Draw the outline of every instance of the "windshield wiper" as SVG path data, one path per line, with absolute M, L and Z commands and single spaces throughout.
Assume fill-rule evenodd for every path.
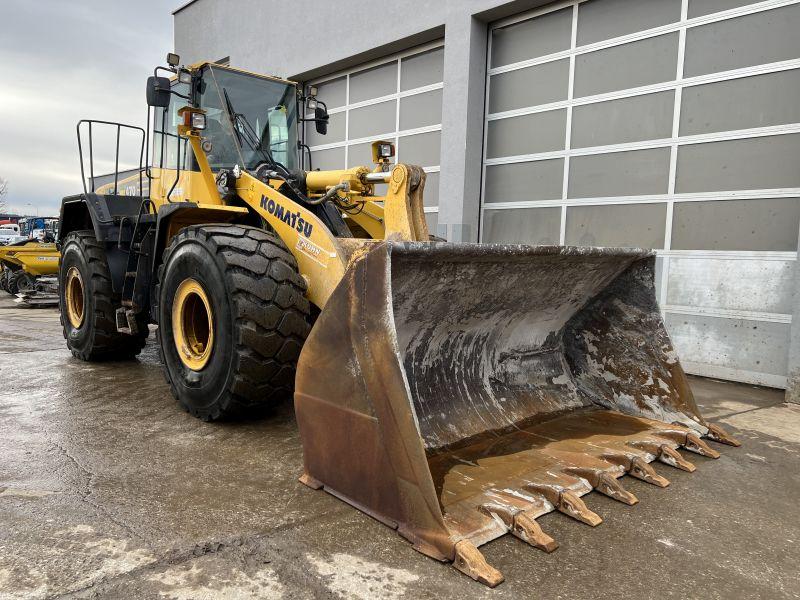
M 240 146 L 243 145 L 243 139 L 252 150 L 260 153 L 267 163 L 283 171 L 288 176 L 292 175 L 285 166 L 277 161 L 273 158 L 269 149 L 263 147 L 257 134 L 245 115 L 235 111 L 226 89 L 222 88 L 226 104 L 226 109 L 229 115 L 230 120 Z
M 227 91 L 224 87 L 222 89 L 226 105 L 226 110 L 228 114 L 231 125 L 238 142 L 239 142 L 240 146 L 242 145 L 242 141 L 238 125 L 238 116 L 234 110 Z
M 310 199 L 292 183 L 292 173 L 282 164 L 277 161 L 273 158 L 269 149 L 265 149 L 260 142 L 258 136 L 244 114 L 236 113 L 228 94 L 226 88 L 222 89 L 230 121 L 241 147 L 243 138 L 253 150 L 260 152 L 268 164 L 282 171 L 286 176 L 277 174 L 295 194 L 302 201 L 309 204 L 313 204 Z M 242 125 L 241 132 L 239 129 L 240 118 Z

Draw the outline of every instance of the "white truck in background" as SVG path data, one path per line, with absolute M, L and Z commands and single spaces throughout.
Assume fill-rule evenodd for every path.
M 4 224 L 0 226 L 0 245 L 7 245 L 26 240 L 26 236 L 21 235 L 20 228 L 17 224 Z

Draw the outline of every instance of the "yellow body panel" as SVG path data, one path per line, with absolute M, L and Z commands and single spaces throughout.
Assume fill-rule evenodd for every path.
M 218 194 L 214 194 L 216 186 L 211 186 L 213 191 L 209 188 L 209 184 L 202 172 L 181 170 L 179 180 L 168 202 L 166 197 L 175 182 L 177 171 L 173 169 L 162 169 L 155 167 L 151 167 L 151 198 L 157 207 L 163 204 L 188 201 L 208 206 L 212 205 L 217 206 L 221 204 Z M 139 176 L 137 174 L 119 180 L 117 184 L 118 194 L 124 196 L 136 196 L 140 195 L 138 188 Z M 113 182 L 95 188 L 95 193 L 101 195 L 112 194 L 114 189 Z M 147 178 L 144 174 L 142 178 L 143 184 L 147 184 Z
M 384 209 L 382 205 L 377 203 L 383 201 L 383 198 L 373 197 L 365 197 L 362 211 L 352 214 L 348 214 L 347 218 L 353 221 L 359 226 L 368 234 L 370 238 L 378 240 L 385 238 L 384 213 Z
M 206 154 L 202 149 L 201 144 L 201 137 L 199 132 L 186 125 L 178 125 L 178 134 L 189 141 L 194 155 L 200 169 L 200 176 L 202 180 L 202 188 L 205 192 L 207 196 L 207 203 L 212 204 L 219 205 L 223 204 L 217 188 L 214 175 L 210 168 Z M 184 106 L 178 110 L 179 116 L 188 116 L 193 113 L 205 114 L 203 110 Z
M 212 193 L 206 186 L 203 175 L 199 172 L 182 170 L 177 184 L 167 202 L 167 195 L 175 182 L 177 172 L 173 169 L 167 169 L 151 168 L 152 179 L 150 196 L 157 207 L 169 203 L 191 201 L 200 204 L 217 204 Z
M 424 215 L 422 199 L 425 175 L 421 168 L 399 164 L 387 175 L 389 190 L 385 197 L 372 196 L 373 186 L 365 182 L 364 176 L 371 171 L 365 167 L 331 171 L 314 171 L 306 174 L 309 197 L 318 198 L 332 187 L 344 183 L 348 183 L 348 190 L 340 192 L 340 197 L 356 209 L 343 214 L 364 232 L 367 237 L 338 239 L 310 209 L 292 200 L 280 191 L 281 181 L 264 182 L 243 171 L 236 183 L 237 195 L 275 231 L 296 259 L 300 271 L 307 283 L 307 298 L 321 309 L 341 279 L 352 257 L 368 242 L 386 239 L 416 241 L 427 241 L 429 237 Z M 239 216 L 249 212 L 247 208 L 216 204 L 219 195 L 210 168 L 207 173 L 182 171 L 179 182 L 170 197 L 171 202 L 191 201 L 200 204 L 195 208 L 179 211 L 171 216 L 167 240 L 187 225 L 217 222 L 235 222 Z M 154 176 L 151 195 L 157 207 L 166 204 L 166 196 L 175 181 L 176 171 L 152 169 Z M 198 140 L 191 148 L 204 159 L 204 154 Z M 208 163 L 201 159 L 197 164 L 208 169 Z
M 138 172 L 137 174 L 126 177 L 117 181 L 117 194 L 123 196 L 136 196 L 141 195 L 139 188 L 138 190 L 139 178 Z M 112 182 L 100 186 L 95 189 L 95 193 L 101 195 L 106 195 L 114 193 L 114 183 Z M 142 177 L 142 185 L 147 181 L 146 175 L 143 172 Z
M 307 293 L 309 300 L 318 306 L 322 307 L 344 274 L 347 260 L 338 241 L 319 218 L 307 208 L 293 201 L 266 184 L 244 172 L 237 182 L 237 194 L 273 228 L 297 260 L 300 272 L 305 278 L 308 286 Z
M 276 190 L 244 172 L 237 183 L 237 193 L 247 204 L 258 212 L 278 234 L 297 260 L 301 273 L 308 282 L 308 298 L 321 309 L 341 279 L 352 258 L 376 239 L 388 239 L 414 241 L 428 241 L 429 237 L 422 207 L 422 199 L 425 177 L 421 167 L 399 164 L 391 172 L 389 193 L 384 197 L 360 197 L 365 212 L 352 217 L 358 223 L 363 223 L 377 234 L 372 239 L 336 238 L 310 210 L 291 200 Z M 315 190 L 314 186 L 333 183 L 338 180 L 360 176 L 368 171 L 363 167 L 347 171 L 313 172 L 314 177 L 306 179 L 310 195 L 315 191 L 320 192 L 325 188 Z M 355 202 L 356 196 L 348 196 L 348 202 Z M 383 202 L 383 209 L 377 203 L 377 199 Z M 372 186 L 362 185 L 362 189 L 367 190 Z
M 21 246 L 6 246 L 0 247 L 0 262 L 8 266 L 22 267 L 26 273 L 36 276 L 54 275 L 58 273 L 60 254 L 54 244 L 43 244 L 36 242 L 30 242 Z

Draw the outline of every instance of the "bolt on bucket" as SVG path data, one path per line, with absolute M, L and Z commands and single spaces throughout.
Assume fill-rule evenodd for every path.
M 665 328 L 654 296 L 654 253 L 639 249 L 555 247 L 407 242 L 384 242 L 352 264 L 322 312 L 305 345 L 299 361 L 294 404 L 304 448 L 304 483 L 329 492 L 394 528 L 426 555 L 445 561 L 484 584 L 496 586 L 504 577 L 486 562 L 477 547 L 507 533 L 549 553 L 558 545 L 534 520 L 555 509 L 593 527 L 603 521 L 580 498 L 594 489 L 628 505 L 638 500 L 617 481 L 625 473 L 664 488 L 669 482 L 648 464 L 656 460 L 690 472 L 694 467 L 675 450 L 680 447 L 712 458 L 720 455 L 700 438 L 737 445 L 737 441 L 701 417 Z

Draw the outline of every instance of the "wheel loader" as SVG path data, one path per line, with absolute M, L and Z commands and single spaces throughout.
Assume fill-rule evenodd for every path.
M 59 302 L 56 290 L 59 254 L 54 243 L 35 240 L 27 240 L 0 247 L 0 288 L 17 297 L 16 302 L 30 306 L 54 306 Z
M 135 357 L 154 323 L 165 376 L 178 403 L 195 417 L 210 421 L 260 412 L 293 395 L 304 452 L 303 484 L 328 492 L 396 530 L 420 552 L 454 567 L 491 587 L 504 580 L 477 548 L 507 533 L 548 553 L 558 546 L 535 519 L 556 510 L 593 527 L 602 521 L 581 499 L 593 489 L 629 506 L 638 499 L 618 481 L 625 474 L 664 488 L 669 482 L 649 464 L 656 461 L 691 472 L 695 468 L 677 448 L 716 458 L 720 454 L 702 438 L 736 446 L 739 442 L 701 416 L 661 317 L 654 290 L 654 252 L 644 249 L 449 243 L 430 239 L 423 211 L 425 171 L 411 164 L 392 164 L 393 144 L 378 140 L 372 145 L 374 165 L 324 171 L 301 168 L 300 128 L 308 121 L 324 134 L 328 113 L 323 101 L 292 82 L 209 62 L 184 67 L 174 54 L 147 81 L 148 125 L 139 132 L 145 157 L 134 184 L 116 181 L 101 194 L 92 188 L 62 201 L 60 229 L 60 300 L 64 335 L 73 354 L 84 361 Z M 99 126 L 130 127 L 88 120 L 77 127 L 85 185 L 83 149 Z

